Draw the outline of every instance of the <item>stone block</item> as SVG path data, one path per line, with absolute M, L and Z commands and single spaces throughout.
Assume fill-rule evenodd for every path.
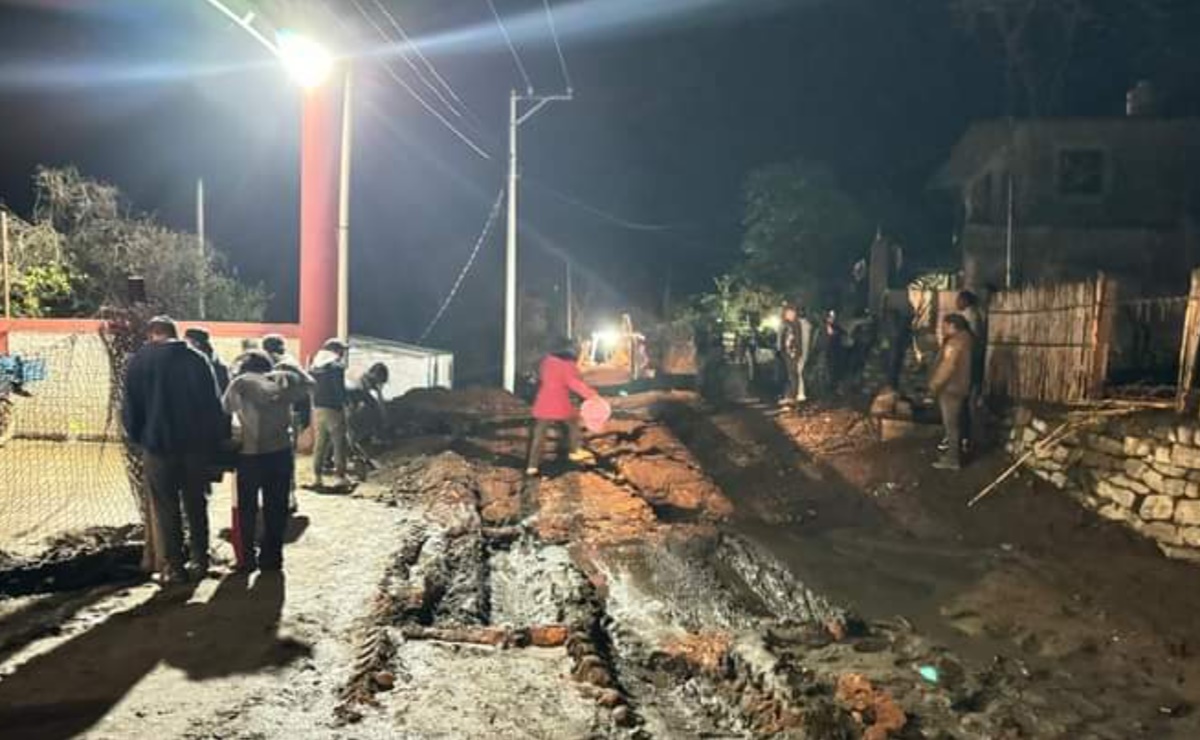
M 1187 482 L 1180 478 L 1164 478 L 1163 493 L 1176 498 L 1185 498 Z
M 1026 427 L 1022 433 L 1021 439 L 1025 444 L 1036 442 L 1038 439 L 1038 435 L 1036 431 L 1029 427 Z
M 1124 463 L 1123 459 L 1119 459 L 1097 451 L 1089 449 L 1083 452 L 1081 456 L 1080 461 L 1084 466 L 1101 470 L 1122 470 Z
M 1200 469 L 1195 471 L 1189 471 L 1185 477 L 1190 482 L 1200 483 Z
M 1062 464 L 1066 464 L 1071 456 L 1071 449 L 1062 445 L 1053 447 L 1052 458 L 1055 462 Z
M 1200 499 L 1200 483 L 1189 481 L 1186 482 L 1184 495 L 1188 498 L 1195 499 Z
M 1192 470 L 1200 470 L 1200 449 L 1191 446 L 1177 445 L 1171 447 L 1170 464 L 1180 467 Z
M 1127 459 L 1124 464 L 1124 471 L 1127 476 L 1134 479 L 1141 479 L 1149 468 L 1149 465 L 1141 460 L 1135 459 Z
M 1133 509 L 1137 496 L 1131 491 L 1115 486 L 1110 481 L 1100 481 L 1096 486 L 1095 491 L 1096 495 L 1102 498 L 1115 503 L 1127 509 Z
M 1136 520 L 1136 517 L 1130 509 L 1121 506 L 1115 503 L 1108 503 L 1097 510 L 1098 515 L 1108 520 L 1126 523 L 1130 523 Z
M 1143 483 L 1151 490 L 1158 493 L 1163 493 L 1165 479 L 1160 473 L 1152 469 L 1145 472 L 1142 477 Z
M 1200 501 L 1187 500 L 1178 502 L 1174 515 L 1175 521 L 1183 525 L 1196 526 L 1200 526 Z
M 1139 450 L 1143 442 L 1140 438 L 1129 436 L 1124 437 L 1123 446 L 1125 457 L 1139 457 Z
M 1164 521 L 1172 519 L 1175 507 L 1175 499 L 1165 495 L 1152 495 L 1146 497 L 1142 502 L 1138 513 L 1144 521 Z
M 1178 527 L 1165 522 L 1155 522 L 1153 523 L 1144 523 L 1137 527 L 1139 533 L 1160 543 L 1173 545 L 1177 545 L 1181 543 L 1180 533 Z
M 1183 445 L 1194 445 L 1194 432 L 1191 427 L 1184 425 L 1180 425 L 1176 427 L 1176 443 Z
M 1152 467 L 1165 477 L 1180 478 L 1184 478 L 1188 472 L 1187 469 L 1179 467 L 1174 465 L 1155 462 Z
M 1055 472 L 1050 478 L 1050 484 L 1061 490 L 1065 489 L 1069 482 L 1068 476 L 1062 472 Z
M 1030 426 L 1037 434 L 1042 435 L 1046 434 L 1049 430 L 1049 424 L 1044 420 L 1033 416 L 1029 423 Z
M 1132 491 L 1141 495 L 1146 495 L 1151 493 L 1151 489 L 1140 481 L 1132 479 L 1123 474 L 1119 474 L 1109 479 L 1112 484 Z
M 1091 436 L 1088 441 L 1091 448 L 1105 454 L 1123 458 L 1125 454 L 1123 442 L 1106 435 L 1097 434 Z
M 1033 412 L 1028 406 L 1017 406 L 1013 412 L 1013 420 L 1014 426 L 1024 426 L 1030 423 L 1033 417 Z
M 1200 550 L 1184 547 L 1178 547 L 1160 544 L 1159 549 L 1169 558 L 1196 563 L 1200 563 Z
M 1185 546 L 1200 548 L 1200 527 L 1180 527 L 1179 532 L 1180 543 Z
M 1159 446 L 1154 449 L 1153 460 L 1154 462 L 1164 464 L 1172 464 L 1172 454 L 1171 447 L 1167 446 Z

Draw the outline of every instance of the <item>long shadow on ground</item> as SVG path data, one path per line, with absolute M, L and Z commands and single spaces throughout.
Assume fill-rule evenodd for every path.
M 0 728 L 5 739 L 56 740 L 78 736 L 97 723 L 161 662 L 183 670 L 193 682 L 252 672 L 285 665 L 312 652 L 306 645 L 277 636 L 277 628 L 286 592 L 282 573 L 261 574 L 252 586 L 244 575 L 225 578 L 207 603 L 182 603 L 191 593 L 187 591 L 165 592 L 132 610 L 117 614 L 43 655 L 34 657 L 0 682 Z

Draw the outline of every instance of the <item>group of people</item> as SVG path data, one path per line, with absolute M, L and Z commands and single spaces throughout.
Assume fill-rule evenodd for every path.
M 288 352 L 282 335 L 267 335 L 258 346 L 248 345 L 230 368 L 219 359 L 204 328 L 189 328 L 181 340 L 175 321 L 161 315 L 150 320 L 145 343 L 128 363 L 124 386 L 123 422 L 128 440 L 140 450 L 152 517 L 153 537 L 165 566 L 161 577 L 168 585 L 203 577 L 209 571 L 209 527 L 207 500 L 212 486 L 227 470 L 236 470 L 238 559 L 240 570 L 279 571 L 283 566 L 283 543 L 295 481 L 295 450 L 298 432 L 310 405 L 315 436 L 314 479 L 320 486 L 331 461 L 335 485 L 347 483 L 347 408 L 381 399 L 379 391 L 387 379 L 387 366 L 375 365 L 359 380 L 346 382 L 348 344 L 339 339 L 327 340 L 306 371 Z M 188 537 L 185 553 L 183 522 L 186 518 Z
M 803 307 L 790 303 L 784 303 L 777 338 L 776 354 L 783 369 L 784 391 L 779 404 L 787 409 L 805 403 L 810 399 L 810 389 L 815 383 L 817 392 L 831 395 L 835 393 L 847 372 L 847 336 L 834 310 L 826 312 L 819 326 L 815 326 Z

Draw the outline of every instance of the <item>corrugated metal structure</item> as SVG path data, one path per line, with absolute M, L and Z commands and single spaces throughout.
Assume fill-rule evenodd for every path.
M 383 389 L 385 400 L 398 397 L 415 388 L 453 388 L 454 356 L 451 352 L 365 336 L 353 335 L 350 340 L 350 377 L 357 377 L 378 361 L 389 368 L 389 381 Z

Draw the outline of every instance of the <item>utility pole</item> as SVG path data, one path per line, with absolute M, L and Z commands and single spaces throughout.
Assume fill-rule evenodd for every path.
M 337 329 L 339 337 L 345 341 L 349 339 L 349 231 L 350 205 L 350 186 L 352 159 L 353 127 L 352 108 L 352 67 L 347 63 L 344 77 L 343 98 L 339 184 L 339 201 L 337 246 L 338 250 L 337 264 L 338 280 Z
M 518 210 L 517 206 L 519 173 L 518 158 L 518 128 L 551 102 L 573 100 L 570 91 L 563 95 L 538 96 L 530 92 L 522 97 L 514 89 L 510 95 L 508 183 L 508 216 L 506 246 L 505 313 L 503 375 L 503 387 L 511 393 L 515 391 L 516 375 L 517 285 Z M 523 113 L 519 110 L 523 101 L 531 104 Z
M 203 179 L 198 179 L 196 189 L 196 206 L 197 246 L 200 258 L 199 269 L 199 292 L 198 311 L 200 320 L 206 320 L 206 294 L 208 279 L 208 268 L 205 244 L 206 241 L 204 187 Z
M 570 259 L 564 256 L 566 272 L 565 278 L 566 320 L 566 335 L 569 340 L 574 340 L 573 292 L 572 275 L 572 268 Z

